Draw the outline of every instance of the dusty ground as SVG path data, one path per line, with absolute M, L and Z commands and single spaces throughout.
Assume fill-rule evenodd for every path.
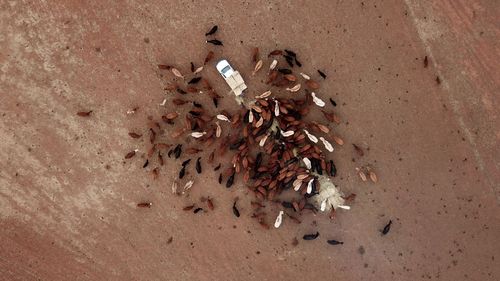
M 148 1 L 126 1 L 115 2 L 101 1 L 0 1 L 0 280 L 306 280 L 500 280 L 500 218 L 500 123 L 498 116 L 500 83 L 499 56 L 499 1 L 301 1 Z M 335 129 L 348 143 L 355 142 L 371 149 L 364 158 L 352 161 L 354 150 L 348 144 L 334 152 L 340 173 L 335 182 L 345 191 L 359 194 L 351 211 L 341 213 L 333 223 L 325 216 L 307 216 L 301 226 L 285 222 L 280 230 L 265 231 L 249 218 L 249 198 L 241 184 L 231 190 L 219 187 L 212 172 L 197 178 L 191 198 L 172 197 L 169 186 L 177 171 L 163 172 L 156 182 L 143 172 L 140 161 L 124 163 L 123 154 L 135 147 L 126 132 L 144 127 L 147 115 L 159 112 L 157 104 L 163 100 L 165 82 L 155 65 L 162 62 L 176 63 L 186 70 L 190 61 L 201 62 L 207 50 L 203 34 L 215 22 L 221 27 L 219 37 L 226 44 L 217 56 L 227 57 L 248 77 L 251 71 L 249 55 L 253 45 L 265 50 L 290 47 L 299 52 L 307 72 L 322 68 L 330 75 L 321 92 L 334 98 L 344 122 Z M 179 209 L 203 194 L 213 196 L 217 210 L 197 216 Z M 375 165 L 381 181 L 376 185 L 361 183 L 353 168 L 368 163 Z M 291 246 L 292 239 L 318 229 L 322 239 Z M 240 196 L 242 217 L 236 219 L 229 206 L 233 197 Z M 383 238 L 378 231 L 390 218 L 395 222 L 390 233 Z M 155 203 L 151 209 L 137 209 L 134 204 L 147 199 Z M 91 119 L 78 118 L 75 112 L 87 109 L 95 110 Z M 342 239 L 346 244 L 335 247 L 326 245 L 324 238 Z M 126 116 L 125 112 L 136 105 L 141 108 L 134 117 Z M 213 80 L 220 79 L 212 68 L 206 75 Z M 423 56 L 430 57 L 429 68 L 423 68 Z M 217 91 L 225 92 L 224 84 L 218 82 Z M 438 86 L 436 76 L 443 82 Z

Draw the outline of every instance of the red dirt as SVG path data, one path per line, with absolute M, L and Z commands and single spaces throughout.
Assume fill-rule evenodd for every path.
M 0 3 L 0 234 L 0 280 L 299 280 L 303 279 L 340 280 L 499 280 L 500 186 L 500 136 L 498 115 L 500 86 L 498 8 L 496 1 L 334 1 L 321 0 L 272 3 L 261 1 L 218 3 L 214 1 L 170 1 L 83 2 L 57 1 L 22 3 L 17 1 Z M 279 230 L 265 230 L 249 217 L 250 201 L 240 180 L 230 191 L 217 184 L 217 173 L 206 172 L 197 177 L 190 198 L 172 196 L 170 186 L 177 173 L 177 165 L 154 181 L 142 171 L 140 161 L 123 161 L 125 153 L 135 148 L 128 132 L 142 129 L 149 115 L 158 115 L 166 83 L 155 66 L 160 63 L 174 63 L 187 72 L 190 61 L 202 62 L 208 50 L 203 34 L 215 23 L 220 27 L 217 38 L 225 43 L 214 55 L 229 58 L 245 77 L 252 76 L 251 49 L 257 45 L 263 54 L 276 48 L 294 48 L 309 74 L 320 68 L 329 75 L 319 91 L 338 102 L 337 111 L 344 122 L 336 128 L 347 144 L 334 153 L 339 172 L 336 182 L 345 192 L 358 194 L 350 211 L 339 211 L 333 223 L 327 215 L 307 216 L 299 226 L 286 219 Z M 355 173 L 355 166 L 372 163 L 380 179 L 377 184 L 363 184 Z M 197 214 L 181 210 L 202 196 L 213 198 L 215 211 Z M 231 211 L 232 199 L 238 195 L 241 218 L 235 218 Z M 394 221 L 390 233 L 382 238 L 379 231 L 390 218 Z M 302 235 L 319 231 L 321 235 L 316 241 L 301 241 Z M 366 149 L 363 158 L 356 157 L 352 141 Z M 249 78 L 250 93 L 262 93 L 256 82 Z M 344 241 L 344 245 L 332 246 L 325 243 L 326 238 Z M 220 78 L 212 67 L 206 75 L 213 82 Z M 137 202 L 153 201 L 152 208 L 136 208 Z M 133 117 L 124 113 L 135 105 L 141 107 Z M 220 94 L 228 91 L 222 80 L 215 87 Z M 90 117 L 78 117 L 76 112 L 92 110 Z M 423 68 L 423 57 L 429 56 L 429 67 Z M 297 247 L 292 245 L 294 237 L 300 238 Z M 443 83 L 436 84 L 437 75 Z

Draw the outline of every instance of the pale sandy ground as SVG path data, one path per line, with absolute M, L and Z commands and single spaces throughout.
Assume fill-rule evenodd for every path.
M 476 280 L 500 280 L 500 176 L 499 65 L 499 2 L 486 0 L 432 1 L 151 1 L 121 1 L 0 1 L 0 280 Z M 333 223 L 325 216 L 306 215 L 301 226 L 285 221 L 279 230 L 264 231 L 249 217 L 250 199 L 240 181 L 231 191 L 216 184 L 215 174 L 207 172 L 197 178 L 190 198 L 171 196 L 170 185 L 177 172 L 177 165 L 154 182 L 142 169 L 140 160 L 124 163 L 122 156 L 136 145 L 127 136 L 128 131 L 143 129 L 147 115 L 159 113 L 165 79 L 160 76 L 155 64 L 171 61 L 187 71 L 189 61 L 201 62 L 207 50 L 203 34 L 214 22 L 220 25 L 219 37 L 226 44 L 217 57 L 227 57 L 249 78 L 252 67 L 248 56 L 253 45 L 265 50 L 289 47 L 298 52 L 308 73 L 319 67 L 330 74 L 320 93 L 335 98 L 343 124 L 334 129 L 350 144 L 336 149 L 334 156 L 340 172 L 335 181 L 344 191 L 359 194 L 351 211 L 341 212 Z M 202 195 L 210 195 L 216 202 L 216 211 L 197 215 L 179 210 Z M 375 165 L 381 181 L 376 185 L 361 183 L 353 168 L 368 163 Z M 292 238 L 319 229 L 320 239 L 291 246 Z M 353 163 L 352 141 L 370 148 L 365 157 Z M 242 217 L 236 219 L 229 206 L 233 197 L 240 196 Z M 391 232 L 383 238 L 378 231 L 391 218 L 394 222 Z M 90 119 L 79 118 L 74 113 L 88 108 L 95 111 Z M 155 203 L 151 209 L 137 209 L 134 204 L 147 199 Z M 344 246 L 327 246 L 327 237 L 345 241 Z M 133 118 L 124 113 L 133 106 L 141 107 Z M 216 82 L 218 74 L 211 68 L 205 75 Z M 423 69 L 422 59 L 426 55 L 430 57 L 429 68 Z M 222 82 L 215 87 L 221 94 L 227 90 Z M 250 95 L 264 89 L 251 86 Z M 435 76 L 441 77 L 442 85 L 436 85 Z M 249 86 L 258 84 L 249 79 Z

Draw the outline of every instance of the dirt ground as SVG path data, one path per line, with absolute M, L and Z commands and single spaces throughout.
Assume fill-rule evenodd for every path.
M 494 0 L 390 1 L 146 1 L 4 1 L 0 5 L 0 280 L 480 280 L 500 280 L 500 121 L 498 116 L 500 85 L 499 2 Z M 334 181 L 344 192 L 358 195 L 350 211 L 340 211 L 333 222 L 325 215 L 305 214 L 300 226 L 286 220 L 280 229 L 264 230 L 250 216 L 250 195 L 240 180 L 231 190 L 216 184 L 217 174 L 208 171 L 199 176 L 187 175 L 196 180 L 190 197 L 173 197 L 170 187 L 177 174 L 177 165 L 163 171 L 156 182 L 142 169 L 142 160 L 124 162 L 123 155 L 137 146 L 126 134 L 131 130 L 143 130 L 149 115 L 158 116 L 166 79 L 156 67 L 157 63 L 173 63 L 186 72 L 191 61 L 201 63 L 208 49 L 203 35 L 214 23 L 221 27 L 217 37 L 225 42 L 215 55 L 230 59 L 248 81 L 250 94 L 262 92 L 251 76 L 250 50 L 257 45 L 264 53 L 276 48 L 293 48 L 303 61 L 305 72 L 312 73 L 319 67 L 328 74 L 320 94 L 334 98 L 343 123 L 334 129 L 347 142 L 333 153 L 340 173 Z M 195 215 L 180 209 L 202 196 L 213 197 L 216 211 Z M 377 184 L 362 183 L 354 167 L 372 163 L 380 177 Z M 209 67 L 204 75 L 215 82 L 218 93 L 228 91 L 213 67 Z M 241 218 L 233 216 L 230 206 L 234 197 L 240 196 Z M 351 142 L 369 149 L 363 158 L 355 158 Z M 303 241 L 301 235 L 319 230 L 321 240 Z M 379 231 L 390 218 L 394 223 L 388 235 L 382 237 Z M 140 209 L 135 206 L 139 201 L 153 201 L 152 209 Z M 77 117 L 76 112 L 89 109 L 94 111 L 90 118 Z M 345 241 L 340 247 L 325 244 L 326 238 Z M 133 117 L 124 113 L 137 105 L 141 108 Z M 423 68 L 423 56 L 429 57 L 429 67 Z M 297 246 L 291 245 L 294 237 L 300 238 Z

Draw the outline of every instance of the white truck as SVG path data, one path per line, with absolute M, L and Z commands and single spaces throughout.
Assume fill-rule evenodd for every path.
M 233 69 L 227 60 L 224 59 L 219 61 L 216 65 L 216 67 L 218 71 L 222 76 L 230 87 L 232 92 L 238 97 L 242 95 L 244 90 L 248 88 L 247 87 L 242 77 L 239 72 Z

